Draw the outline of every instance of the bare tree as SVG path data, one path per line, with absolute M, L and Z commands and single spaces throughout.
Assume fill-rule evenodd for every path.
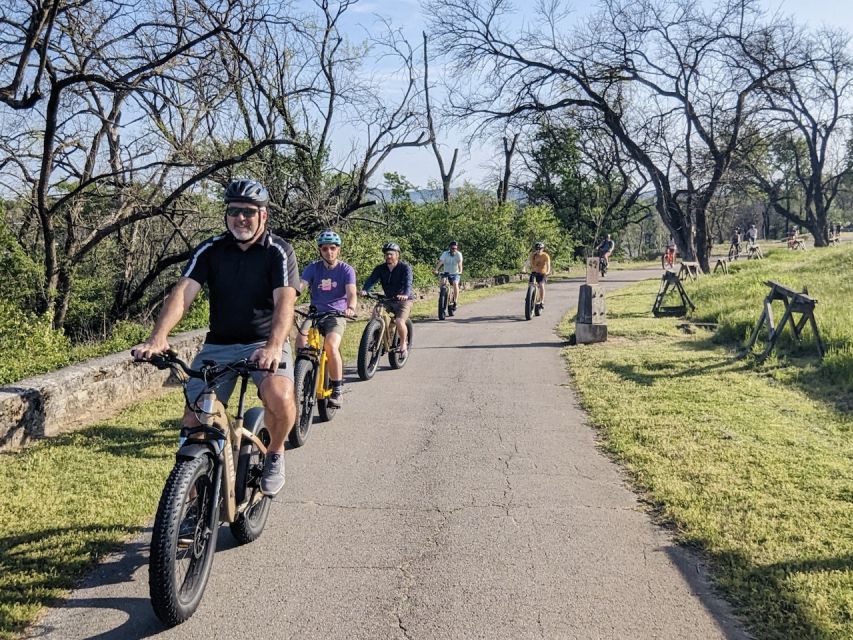
M 442 192 L 443 200 L 445 204 L 449 203 L 450 197 L 450 187 L 455 171 L 458 154 L 458 148 L 454 148 L 451 162 L 449 168 L 445 169 L 445 163 L 437 142 L 436 132 L 429 95 L 429 86 L 428 69 L 429 61 L 427 45 L 427 34 L 423 31 L 424 95 L 428 130 L 430 144 L 438 164 L 442 185 Z
M 76 272 L 88 260 L 98 259 L 115 266 L 118 273 L 111 315 L 119 318 L 146 299 L 156 301 L 164 284 L 161 274 L 183 260 L 194 243 L 222 222 L 212 203 L 221 185 L 236 174 L 252 174 L 271 183 L 273 219 L 288 237 L 303 235 L 319 227 L 334 224 L 364 205 L 367 185 L 383 160 L 397 147 L 428 143 L 418 105 L 420 80 L 412 48 L 390 27 L 382 39 L 360 44 L 344 39 L 338 22 L 353 2 L 317 2 L 314 11 L 300 16 L 291 5 L 271 6 L 258 0 L 191 0 L 185 3 L 145 0 L 130 6 L 115 0 L 57 1 L 31 12 L 23 0 L 15 0 L 0 22 L 0 115 L 7 126 L 0 133 L 0 184 L 30 211 L 13 225 L 28 254 L 39 256 L 45 268 L 37 311 L 50 315 L 56 328 L 64 325 Z M 398 99 L 390 100 L 381 82 L 367 75 L 361 61 L 373 50 L 398 65 L 386 73 L 403 79 Z M 347 154 L 333 152 L 334 128 L 359 131 L 363 137 Z
M 456 63 L 456 73 L 478 72 L 482 88 L 454 105 L 458 114 L 476 117 L 485 122 L 573 108 L 595 109 L 627 154 L 640 165 L 654 187 L 656 208 L 684 255 L 697 258 L 706 269 L 711 246 L 706 217 L 707 206 L 733 161 L 743 123 L 753 116 L 760 100 L 758 92 L 778 70 L 762 66 L 768 44 L 768 30 L 755 0 L 730 0 L 706 10 L 703 5 L 683 0 L 604 0 L 603 9 L 582 28 L 573 32 L 564 24 L 567 13 L 559 0 L 541 5 L 522 31 L 514 33 L 509 25 L 507 4 L 501 0 L 479 3 L 450 0 L 436 0 L 429 5 L 435 31 Z M 776 52 L 775 61 L 785 61 L 784 52 Z
M 162 215 L 179 215 L 198 186 L 206 179 L 274 144 L 300 146 L 295 140 L 267 138 L 236 153 L 198 164 L 186 150 L 213 130 L 222 131 L 227 117 L 212 113 L 228 90 L 210 67 L 220 38 L 249 29 L 264 17 L 257 6 L 231 1 L 179 4 L 161 0 L 146 0 L 131 6 L 112 0 L 101 0 L 78 3 L 56 0 L 43 11 L 26 12 L 23 3 L 15 2 L 3 24 L 0 77 L 7 82 L 2 102 L 19 116 L 0 138 L 4 162 L 0 163 L 0 180 L 9 192 L 28 204 L 29 215 L 38 221 L 39 251 L 28 245 L 31 254 L 41 255 L 44 277 L 37 311 L 51 316 L 54 327 L 64 326 L 76 269 L 105 239 L 118 237 L 122 243 L 133 242 L 133 224 Z M 169 119 L 174 128 L 164 126 Z
M 763 91 L 767 101 L 766 117 L 761 128 L 752 132 L 774 162 L 767 163 L 759 154 L 745 156 L 744 161 L 757 185 L 765 192 L 774 211 L 792 223 L 805 227 L 812 233 L 816 246 L 827 246 L 829 239 L 827 230 L 830 212 L 845 178 L 853 173 L 853 158 L 846 145 L 853 116 L 853 58 L 850 53 L 850 35 L 840 31 L 822 31 L 812 36 L 792 27 L 777 35 L 788 40 L 796 40 L 803 45 L 802 62 L 765 87 Z M 791 167 L 789 173 L 779 169 L 786 163 Z M 791 206 L 799 201 L 803 207 L 800 211 Z M 771 59 L 767 64 L 777 64 Z
M 510 181 L 512 170 L 513 157 L 516 151 L 519 137 L 519 133 L 514 133 L 511 140 L 507 136 L 503 136 L 502 140 L 503 154 L 503 172 L 497 188 L 497 197 L 500 205 L 507 202 L 510 185 Z

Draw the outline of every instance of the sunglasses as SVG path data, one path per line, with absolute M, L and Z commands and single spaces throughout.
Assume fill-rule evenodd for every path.
M 231 206 L 226 208 L 226 215 L 230 217 L 236 217 L 242 215 L 246 218 L 251 218 L 258 214 L 259 210 L 258 208 L 236 207 Z

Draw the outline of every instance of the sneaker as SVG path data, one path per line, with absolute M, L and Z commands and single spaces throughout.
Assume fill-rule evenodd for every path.
M 332 393 L 327 400 L 328 406 L 334 408 L 341 408 L 342 404 L 342 391 L 340 387 L 333 389 Z
M 267 496 L 273 497 L 279 493 L 285 484 L 284 455 L 279 453 L 270 453 L 266 455 L 260 484 L 262 493 Z
M 544 309 L 544 302 L 540 302 L 538 305 L 540 309 L 540 310 Z

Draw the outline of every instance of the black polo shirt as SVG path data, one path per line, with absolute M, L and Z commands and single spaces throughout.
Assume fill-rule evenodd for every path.
M 208 239 L 195 249 L 182 275 L 207 287 L 210 303 L 210 329 L 205 341 L 214 344 L 246 344 L 266 340 L 270 334 L 274 307 L 273 290 L 282 287 L 289 286 L 299 291 L 299 273 L 296 258 L 291 245 L 267 230 L 261 239 L 244 251 L 240 247 L 229 232 Z

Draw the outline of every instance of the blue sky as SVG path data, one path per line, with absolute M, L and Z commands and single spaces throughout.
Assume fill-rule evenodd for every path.
M 853 33 L 853 0 L 764 0 L 767 10 L 793 15 L 798 20 L 815 28 L 823 26 L 839 27 Z M 501 153 L 497 145 L 467 149 L 464 144 L 464 132 L 455 131 L 440 134 L 439 139 L 448 162 L 454 146 L 460 147 L 459 169 L 464 174 L 460 177 L 476 184 L 484 183 L 490 172 L 489 163 L 499 162 Z M 370 22 L 371 14 L 381 14 L 387 16 L 397 25 L 403 27 L 413 43 L 421 44 L 421 33 L 426 22 L 418 0 L 366 0 L 353 7 L 363 16 L 365 25 Z M 437 165 L 431 149 L 427 147 L 419 149 L 407 149 L 394 152 L 385 163 L 383 170 L 399 172 L 417 186 L 424 187 L 431 181 L 439 181 Z M 579 13 L 583 13 L 596 3 L 581 0 L 574 3 Z M 516 6 L 522 6 L 531 0 L 516 0 Z M 431 78 L 437 77 L 438 70 L 430 68 Z

